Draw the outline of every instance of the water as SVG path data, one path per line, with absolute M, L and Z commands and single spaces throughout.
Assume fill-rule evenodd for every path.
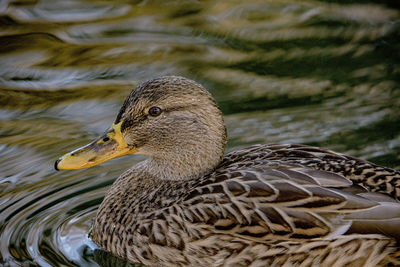
M 116 260 L 98 250 L 87 236 L 92 219 L 107 189 L 120 173 L 143 158 L 132 156 L 114 160 L 86 170 L 54 172 L 53 163 L 62 154 L 87 143 L 103 132 L 113 121 L 123 100 L 130 90 L 142 81 L 164 75 L 181 75 L 194 79 L 207 87 L 216 98 L 224 113 L 229 135 L 228 151 L 256 143 L 302 143 L 325 147 L 367 159 L 379 164 L 400 169 L 400 14 L 398 4 L 387 1 L 290 1 L 99 1 L 12 1 L 2 0 L 0 6 L 0 265 L 11 266 L 41 265 L 94 266 L 108 262 L 114 265 Z

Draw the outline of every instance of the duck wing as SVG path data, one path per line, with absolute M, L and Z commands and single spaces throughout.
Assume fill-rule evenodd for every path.
M 384 193 L 400 201 L 400 172 L 386 167 L 379 166 L 368 161 L 349 156 L 326 149 L 303 145 L 287 144 L 281 145 L 255 145 L 248 148 L 231 153 L 227 155 L 222 164 L 230 165 L 238 162 L 238 160 L 249 163 L 252 158 L 257 160 L 272 161 L 300 164 L 302 166 L 308 167 L 313 169 L 329 171 L 339 174 L 349 179 L 355 184 L 362 186 L 373 192 Z
M 269 151 L 261 146 L 246 150 L 242 155 L 240 151 L 228 155 L 229 160 L 225 160 L 213 173 L 207 176 L 191 190 L 186 195 L 182 201 L 181 215 L 188 221 L 207 232 L 230 234 L 245 239 L 261 242 L 277 240 L 289 240 L 319 238 L 327 239 L 347 233 L 375 233 L 382 234 L 400 239 L 400 203 L 388 196 L 378 193 L 371 193 L 366 186 L 358 184 L 338 172 L 316 169 L 301 163 L 297 160 L 291 160 L 287 157 L 276 158 L 276 151 Z M 299 153 L 295 152 L 296 157 L 298 157 Z

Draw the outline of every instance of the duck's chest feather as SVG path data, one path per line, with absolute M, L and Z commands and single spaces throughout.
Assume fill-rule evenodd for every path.
M 181 181 L 166 181 L 152 178 L 141 171 L 139 166 L 138 170 L 132 169 L 126 172 L 118 178 L 107 193 L 97 212 L 92 228 L 90 236 L 98 245 L 107 251 L 125 258 L 135 261 L 143 262 L 143 259 L 149 258 L 152 250 L 148 247 L 153 244 L 173 248 L 182 249 L 183 241 L 182 242 L 183 235 L 175 236 L 175 232 L 183 233 L 183 221 L 177 222 L 178 216 L 171 216 L 177 213 L 177 209 L 181 200 L 187 193 L 189 184 Z

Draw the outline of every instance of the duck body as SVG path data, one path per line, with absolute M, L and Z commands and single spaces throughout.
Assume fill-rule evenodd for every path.
M 393 170 L 327 150 L 301 145 L 257 145 L 228 154 L 217 168 L 208 174 L 191 181 L 159 181 L 155 176 L 151 184 L 144 168 L 139 165 L 127 171 L 113 185 L 100 207 L 92 229 L 92 238 L 99 246 L 116 255 L 150 266 L 237 266 L 296 265 L 305 261 L 314 264 L 345 266 L 353 265 L 376 266 L 399 262 L 400 251 L 395 239 L 400 237 L 400 205 L 396 200 L 369 191 L 381 192 L 399 198 L 400 174 Z M 369 226 L 356 226 L 368 213 L 371 218 Z M 370 215 L 373 209 L 378 217 Z
M 185 78 L 172 76 L 159 78 L 142 84 L 129 95 L 112 127 L 101 137 L 82 149 L 73 151 L 56 162 L 56 169 L 80 168 L 104 162 L 103 154 L 120 155 L 130 153 L 140 153 L 150 157 L 125 172 L 116 180 L 107 193 L 96 214 L 90 236 L 101 248 L 120 257 L 149 266 L 309 266 L 313 265 L 330 266 L 395 266 L 400 264 L 400 173 L 391 169 L 375 165 L 369 162 L 324 149 L 301 145 L 256 145 L 224 155 L 226 133 L 221 114 L 214 101 L 201 86 Z

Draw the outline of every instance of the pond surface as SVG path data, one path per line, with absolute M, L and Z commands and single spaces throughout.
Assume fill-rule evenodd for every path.
M 105 256 L 96 257 L 96 247 L 87 236 L 93 217 L 107 189 L 122 172 L 143 158 L 134 156 L 113 160 L 87 170 L 55 172 L 53 165 L 59 156 L 89 142 L 107 129 L 114 119 L 124 98 L 140 82 L 163 75 L 181 75 L 202 83 L 216 98 L 224 113 L 229 135 L 228 151 L 258 143 L 302 143 L 329 148 L 394 168 L 400 169 L 400 37 L 400 13 L 397 5 L 389 1 L 298 1 L 292 0 L 268 1 L 164 1 L 2 0 L 0 6 L 0 266 L 97 266 Z

